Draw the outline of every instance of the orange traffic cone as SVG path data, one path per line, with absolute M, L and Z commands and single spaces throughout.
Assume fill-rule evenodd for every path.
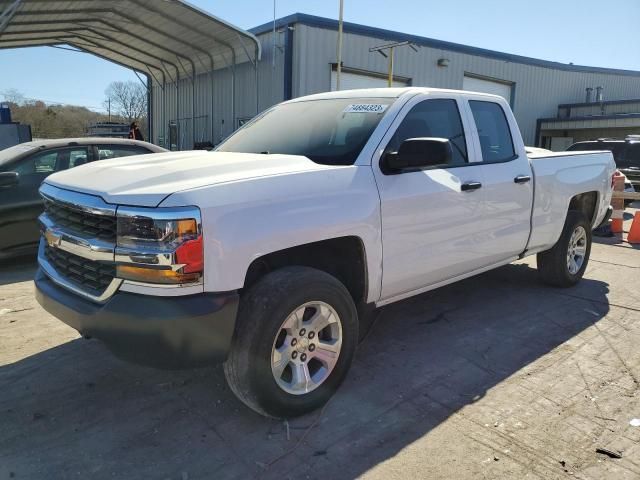
M 640 211 L 637 211 L 634 216 L 634 218 L 629 232 L 627 236 L 627 242 L 637 244 L 635 243 L 640 243 Z
M 614 233 L 622 233 L 623 231 L 623 219 L 619 218 L 612 218 L 611 221 L 611 231 Z

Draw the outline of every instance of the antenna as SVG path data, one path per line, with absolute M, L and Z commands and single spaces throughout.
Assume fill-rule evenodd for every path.
M 388 58 L 388 87 L 392 87 L 393 83 L 394 57 L 395 49 L 399 47 L 406 46 L 410 47 L 414 52 L 417 52 L 417 46 L 409 41 L 404 41 L 402 42 L 398 42 L 380 45 L 369 49 L 369 52 L 376 52 L 380 53 L 383 57 Z M 388 50 L 388 54 L 384 52 Z
M 338 31 L 337 54 L 337 60 L 336 83 L 336 90 L 339 91 L 340 89 L 340 84 L 342 64 L 342 53 L 343 31 L 343 14 L 344 0 L 340 0 L 339 5 L 339 22 Z

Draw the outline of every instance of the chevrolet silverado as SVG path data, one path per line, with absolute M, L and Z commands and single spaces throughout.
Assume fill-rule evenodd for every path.
M 535 254 L 542 281 L 565 288 L 579 282 L 589 262 L 592 231 L 608 213 L 615 164 L 610 152 L 527 153 L 510 107 L 502 97 L 478 93 L 412 87 L 331 92 L 296 99 L 271 107 L 238 130 L 212 152 L 174 152 L 96 162 L 48 176 L 40 190 L 45 203 L 35 293 L 43 308 L 82 334 L 100 339 L 116 354 L 133 362 L 167 368 L 223 362 L 228 384 L 241 401 L 260 414 L 289 418 L 311 411 L 326 402 L 346 376 L 372 310 Z

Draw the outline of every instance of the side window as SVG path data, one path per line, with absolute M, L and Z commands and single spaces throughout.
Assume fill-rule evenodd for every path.
M 87 148 L 81 148 L 77 149 L 73 149 L 68 151 L 69 155 L 69 161 L 68 168 L 72 168 L 76 166 L 82 165 L 88 162 L 88 152 Z
M 44 152 L 33 155 L 19 162 L 13 170 L 17 172 L 21 175 L 25 175 L 47 173 L 53 173 L 58 166 L 58 151 L 48 152 Z
M 482 154 L 482 158 L 484 162 L 496 162 L 512 160 L 515 156 L 515 151 L 511 134 L 505 114 L 501 106 L 497 103 L 485 101 L 476 101 L 470 100 L 469 102 L 478 132 Z
M 433 99 L 423 101 L 414 106 L 405 117 L 387 146 L 384 153 L 397 151 L 404 140 L 411 138 L 427 137 L 444 138 L 450 141 L 453 153 L 451 165 L 458 165 L 465 164 L 468 160 L 465 136 L 459 111 L 455 99 Z
M 99 160 L 137 155 L 152 153 L 150 151 L 142 147 L 133 146 L 129 145 L 98 145 L 97 147 L 99 155 Z

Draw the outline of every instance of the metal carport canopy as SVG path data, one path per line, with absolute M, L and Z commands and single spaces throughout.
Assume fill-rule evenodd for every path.
M 0 48 L 68 45 L 150 76 L 159 86 L 185 77 L 194 80 L 196 74 L 228 67 L 233 73 L 238 63 L 250 62 L 256 66 L 261 54 L 260 42 L 255 36 L 182 0 L 0 0 Z

